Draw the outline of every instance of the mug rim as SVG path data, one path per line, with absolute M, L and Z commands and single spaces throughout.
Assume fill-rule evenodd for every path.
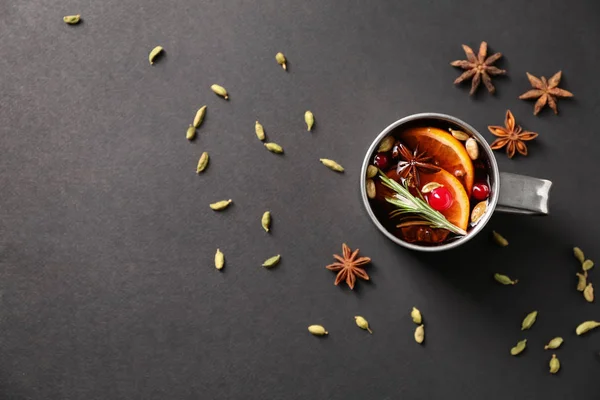
M 413 250 L 427 252 L 436 252 L 448 250 L 455 248 L 469 241 L 479 233 L 489 221 L 497 205 L 499 195 L 500 187 L 499 171 L 496 158 L 490 146 L 485 139 L 475 128 L 463 121 L 450 115 L 439 113 L 428 112 L 422 113 L 412 114 L 398 120 L 389 125 L 377 135 L 369 147 L 366 153 L 361 170 L 360 181 L 361 196 L 366 210 L 372 221 L 376 226 L 384 235 L 397 244 Z M 476 226 L 466 235 L 451 242 L 437 246 L 423 246 L 407 242 L 395 236 L 384 227 L 375 215 L 366 192 L 366 179 L 367 169 L 370 163 L 370 159 L 383 139 L 388 136 L 390 132 L 402 125 L 420 119 L 435 119 L 452 123 L 460 127 L 464 130 L 476 137 L 480 148 L 484 150 L 491 164 L 491 169 L 490 173 L 493 184 L 491 188 L 491 195 L 488 201 L 488 209 Z

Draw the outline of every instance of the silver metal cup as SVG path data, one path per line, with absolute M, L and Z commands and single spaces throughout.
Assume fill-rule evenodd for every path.
M 499 172 L 495 155 L 487 142 L 481 134 L 470 125 L 459 119 L 448 115 L 436 113 L 421 113 L 408 116 L 393 123 L 384 129 L 375 139 L 369 148 L 363 162 L 360 181 L 361 195 L 364 204 L 371 219 L 381 232 L 391 240 L 400 245 L 415 250 L 429 252 L 435 252 L 447 250 L 457 247 L 467 242 L 481 231 L 487 223 L 494 211 L 510 213 L 533 215 L 547 215 L 549 195 L 552 182 L 542 179 L 508 173 Z M 425 124 L 432 122 L 443 123 L 472 135 L 477 141 L 480 147 L 485 153 L 490 162 L 490 173 L 491 193 L 488 203 L 487 211 L 474 228 L 465 236 L 444 244 L 436 246 L 424 246 L 406 242 L 395 236 L 384 227 L 374 214 L 366 192 L 366 178 L 367 168 L 381 141 L 395 130 L 401 129 L 404 125 L 418 123 L 420 120 Z

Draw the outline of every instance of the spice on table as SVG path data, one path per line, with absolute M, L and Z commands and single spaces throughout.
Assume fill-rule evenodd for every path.
M 334 161 L 329 159 L 320 159 L 320 161 L 323 165 L 327 166 L 330 169 L 337 172 L 344 172 L 344 168 L 341 165 Z
M 494 279 L 498 282 L 504 285 L 514 285 L 519 282 L 517 281 L 519 280 L 513 280 L 507 276 L 502 274 L 496 273 L 494 275 Z
M 267 142 L 269 143 L 264 143 L 264 145 L 267 149 L 273 153 L 280 154 L 284 153 L 283 152 L 283 148 L 279 145 L 275 143 L 271 142 Z
M 223 87 L 219 85 L 215 84 L 211 85 L 211 90 L 216 94 L 221 97 L 223 97 L 226 101 L 229 98 L 227 90 Z
M 425 336 L 424 325 L 422 324 L 415 328 L 414 337 L 415 341 L 420 344 L 423 343 Z
M 215 255 L 215 265 L 216 269 L 221 270 L 224 266 L 225 261 L 224 258 L 224 254 L 219 250 L 221 249 L 217 249 L 217 251 Z
M 573 253 L 575 257 L 582 265 L 585 260 L 585 257 L 583 251 L 578 247 L 574 247 L 573 249 Z
M 522 322 L 522 325 L 521 330 L 526 330 L 531 328 L 536 321 L 536 320 L 538 313 L 537 311 L 533 311 L 526 316 Z
M 256 121 L 255 126 L 255 133 L 259 140 L 264 141 L 265 139 L 265 135 L 263 126 L 258 122 L 260 121 Z
M 193 125 L 189 125 L 186 132 L 186 139 L 190 140 L 190 141 L 194 139 L 196 134 L 196 130 L 194 126 Z
M 512 349 L 511 347 L 510 354 L 514 356 L 515 356 L 519 354 L 526 348 L 527 340 L 528 339 L 526 339 L 519 341 Z
M 148 56 L 149 62 L 152 66 L 153 64 L 156 59 L 164 50 L 162 46 L 155 46 L 157 47 L 153 48 L 149 54 L 149 58 Z
M 463 44 L 462 46 L 468 60 L 459 60 L 449 63 L 455 67 L 460 67 L 466 71 L 455 80 L 453 84 L 458 84 L 468 79 L 472 79 L 470 95 L 473 95 L 482 81 L 490 93 L 494 94 L 495 88 L 491 81 L 491 76 L 496 75 L 504 75 L 506 71 L 491 65 L 503 56 L 500 52 L 487 57 L 487 44 L 484 40 L 480 46 L 478 56 L 475 55 L 471 47 Z
M 502 235 L 495 231 L 492 231 L 492 237 L 495 243 L 502 247 L 505 247 L 509 245 L 509 243 Z
M 207 152 L 203 152 L 200 158 L 199 159 L 196 172 L 199 174 L 203 172 L 206 168 L 208 164 L 209 160 L 209 155 Z
M 195 128 L 199 128 L 203 121 L 206 114 L 207 106 L 203 105 L 197 112 L 193 121 L 193 125 Z
M 562 71 L 559 71 L 548 80 L 544 77 L 538 78 L 527 72 L 528 79 L 533 88 L 520 96 L 519 99 L 527 100 L 532 99 L 537 99 L 534 108 L 534 115 L 537 115 L 546 104 L 553 110 L 555 114 L 558 114 L 557 103 L 557 99 L 561 97 L 567 98 L 574 96 L 571 92 L 558 88 L 562 75 Z
M 350 248 L 344 243 L 342 246 L 343 249 L 342 256 L 336 255 L 332 256 L 338 261 L 325 267 L 328 269 L 337 273 L 338 271 L 334 285 L 339 285 L 340 282 L 345 281 L 349 288 L 353 289 L 355 285 L 357 277 L 365 280 L 369 280 L 369 276 L 361 266 L 368 264 L 372 260 L 368 257 L 358 257 L 359 250 L 357 248 L 353 253 Z
M 583 291 L 583 295 L 586 301 L 591 303 L 592 302 L 594 301 L 594 291 L 592 283 L 588 283 L 584 290 Z
M 544 346 L 545 351 L 546 350 L 551 349 L 555 349 L 559 348 L 562 344 L 563 342 L 563 338 L 561 337 L 556 337 L 551 340 L 550 340 L 548 344 Z
M 556 374 L 559 371 L 560 367 L 560 363 L 558 358 L 557 358 L 555 354 L 553 354 L 551 359 L 549 363 L 550 370 L 548 371 L 552 374 Z
M 307 125 L 307 131 L 311 131 L 315 121 L 313 113 L 310 111 L 306 111 L 304 116 L 306 125 Z
M 371 334 L 373 333 L 369 326 L 368 321 L 364 318 L 361 316 L 355 316 L 355 321 L 357 325 L 358 326 L 362 329 L 366 330 Z
M 587 285 L 587 273 L 584 272 L 584 274 L 579 273 L 575 273 L 578 278 L 577 291 L 583 292 L 585 289 Z
M 286 58 L 283 53 L 279 52 L 278 52 L 275 57 L 276 60 L 278 64 L 282 66 L 283 69 L 287 71 L 287 62 Z
M 422 315 L 420 311 L 420 310 L 415 307 L 413 307 L 411 313 L 411 317 L 414 323 L 418 325 L 422 324 Z
M 232 202 L 232 200 L 230 199 L 228 200 L 224 200 L 220 201 L 210 204 L 210 208 L 216 211 L 220 211 L 226 209 Z
M 274 256 L 269 258 L 270 259 L 265 260 L 262 266 L 269 269 L 275 266 L 280 262 L 281 256 L 282 255 L 278 255 Z
M 319 325 L 312 325 L 308 327 L 308 331 L 312 334 L 316 336 L 320 336 L 327 335 L 328 333 L 323 326 Z
M 73 25 L 78 24 L 81 20 L 81 16 L 79 14 L 77 15 L 73 15 L 65 16 L 64 15 L 63 20 L 66 24 Z
M 506 146 L 507 157 L 512 158 L 516 151 L 525 156 L 528 154 L 527 147 L 525 142 L 535 139 L 539 134 L 528 131 L 523 131 L 519 125 L 516 125 L 515 119 L 510 110 L 507 110 L 505 120 L 505 127 L 497 126 L 487 126 L 491 133 L 498 137 L 490 146 L 494 150 L 500 149 Z
M 594 267 L 594 263 L 592 260 L 586 259 L 582 264 L 582 269 L 585 271 L 587 271 L 593 268 Z
M 599 322 L 591 320 L 590 321 L 586 321 L 577 326 L 576 331 L 576 335 L 581 335 L 587 332 L 600 326 L 600 322 Z
M 271 220 L 271 216 L 270 211 L 265 211 L 261 219 L 261 225 L 266 232 L 269 232 L 270 228 Z

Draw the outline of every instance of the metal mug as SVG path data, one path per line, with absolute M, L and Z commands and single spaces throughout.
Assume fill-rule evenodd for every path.
M 494 211 L 509 213 L 532 215 L 547 215 L 549 194 L 552 182 L 542 179 L 508 173 L 500 173 L 495 156 L 487 142 L 481 134 L 470 125 L 459 119 L 448 115 L 436 113 L 421 113 L 411 115 L 394 122 L 382 131 L 375 139 L 369 148 L 364 159 L 361 172 L 360 187 L 362 198 L 367 211 L 371 219 L 381 232 L 394 242 L 410 249 L 428 252 L 435 252 L 447 250 L 457 247 L 467 242 L 481 231 L 487 223 Z M 414 124 L 422 121 L 424 125 L 431 123 L 443 124 L 471 134 L 476 140 L 489 159 L 491 169 L 489 174 L 491 186 L 491 193 L 489 198 L 487 211 L 475 227 L 464 236 L 445 244 L 434 246 L 424 246 L 406 242 L 390 233 L 381 223 L 374 214 L 366 192 L 366 179 L 367 169 L 381 141 L 396 130 L 408 124 Z

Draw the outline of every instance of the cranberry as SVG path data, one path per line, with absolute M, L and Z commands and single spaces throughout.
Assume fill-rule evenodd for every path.
M 430 206 L 434 209 L 438 211 L 443 211 L 449 208 L 453 203 L 453 197 L 449 190 L 445 187 L 442 186 L 432 190 L 427 196 L 428 201 Z
M 481 201 L 485 200 L 489 197 L 490 193 L 490 191 L 489 186 L 485 183 L 478 183 L 473 186 L 472 195 L 472 197 L 476 200 Z
M 387 170 L 390 164 L 390 158 L 388 154 L 386 153 L 380 152 L 375 155 L 374 159 L 374 163 L 377 168 L 383 171 Z

